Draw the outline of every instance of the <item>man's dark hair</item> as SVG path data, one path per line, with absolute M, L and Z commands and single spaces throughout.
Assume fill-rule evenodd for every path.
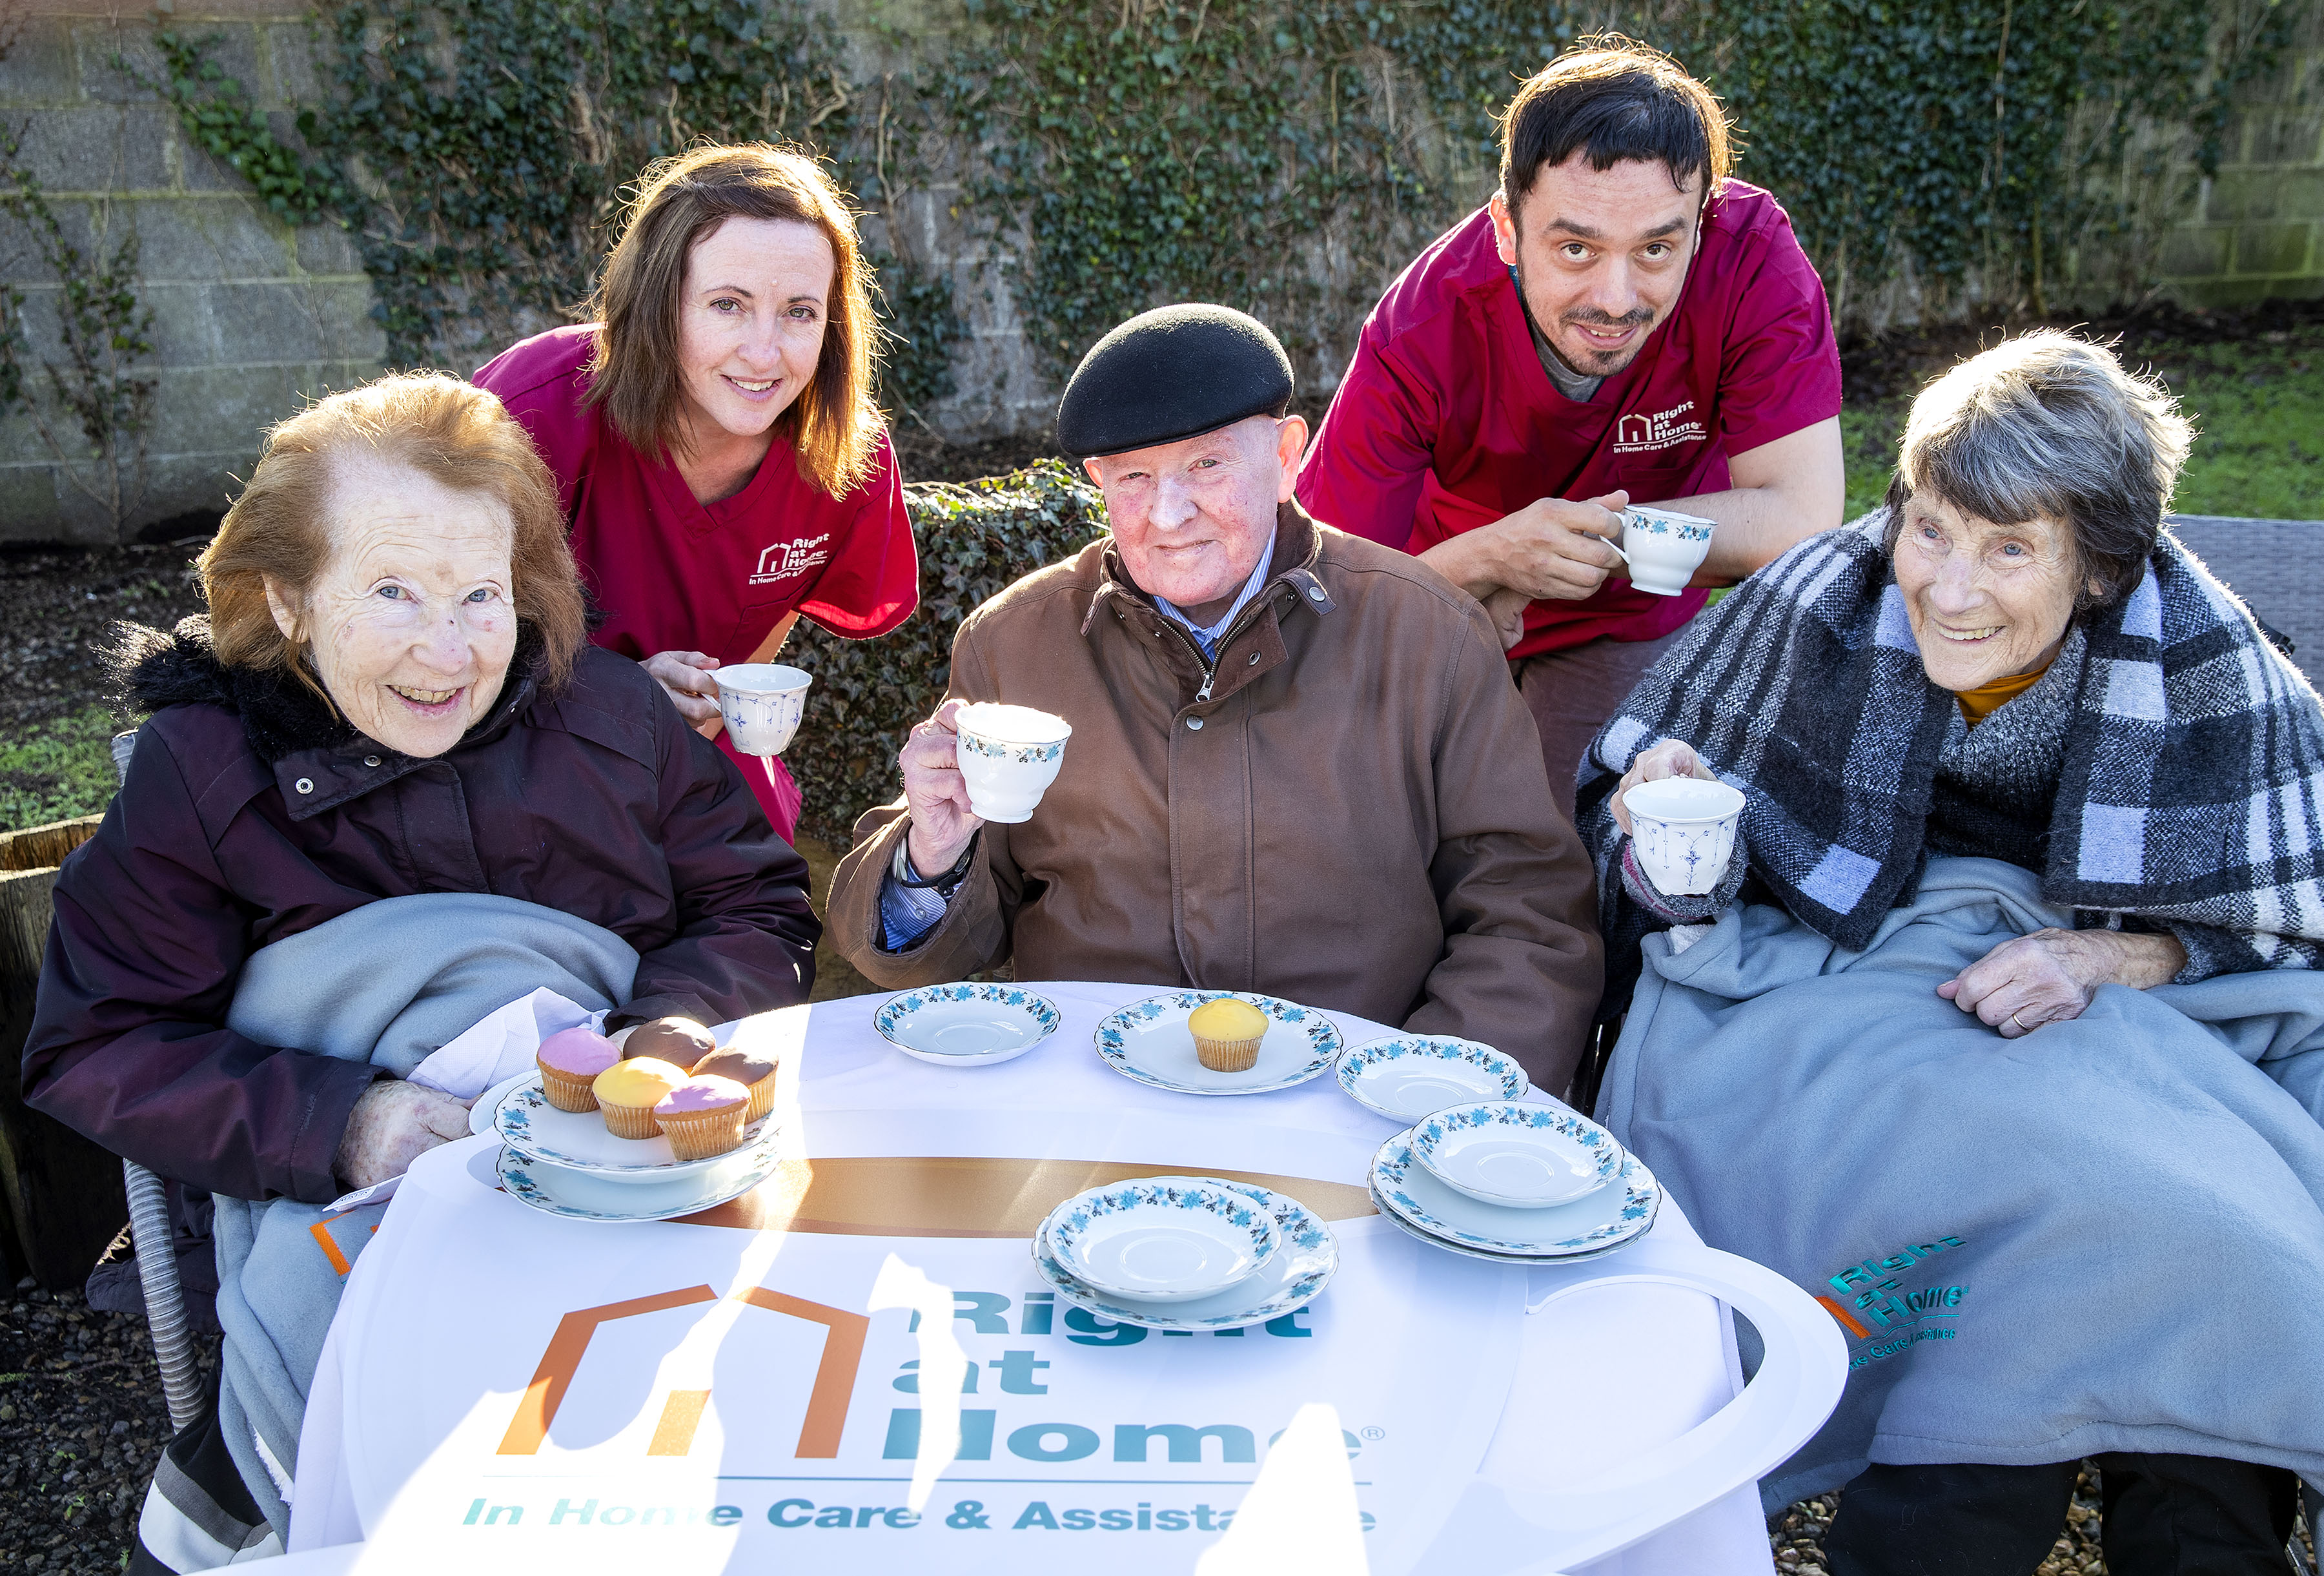
M 1727 115 L 1708 87 L 1689 76 L 1669 55 L 1615 33 L 1588 38 L 1524 82 L 1502 118 L 1501 189 L 1513 213 L 1544 166 L 1559 166 L 1578 152 L 1586 154 L 1592 169 L 1603 172 L 1626 159 L 1662 162 L 1680 188 L 1700 175 L 1711 196 L 1732 171 L 1733 152 Z

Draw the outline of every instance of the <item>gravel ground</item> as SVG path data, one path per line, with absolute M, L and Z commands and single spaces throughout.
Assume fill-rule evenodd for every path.
M 164 1398 L 142 1318 L 89 1311 L 77 1292 L 48 1294 L 26 1280 L 0 1308 L 0 1571 L 113 1573 L 125 1564 L 145 1487 L 170 1431 Z

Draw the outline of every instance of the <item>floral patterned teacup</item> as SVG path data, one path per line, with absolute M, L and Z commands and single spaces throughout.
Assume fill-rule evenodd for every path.
M 1732 857 L 1745 794 L 1726 783 L 1691 778 L 1672 778 L 1637 784 L 1623 795 L 1632 825 L 1633 845 L 1640 866 L 1657 889 L 1668 896 L 1704 896 L 1718 889 Z
M 1677 595 L 1685 590 L 1693 573 L 1706 557 L 1716 522 L 1662 509 L 1634 506 L 1625 511 L 1622 542 L 1616 549 L 1629 567 L 1633 585 L 1639 590 L 1665 595 Z
M 1061 768 L 1063 750 L 1073 730 L 1062 718 L 1028 707 L 982 701 L 964 705 L 957 714 L 956 760 L 969 793 L 972 811 L 983 820 L 1010 824 L 1026 822 Z
M 713 672 L 724 723 L 738 753 L 761 757 L 779 755 L 792 739 L 802 719 L 807 692 L 813 680 L 807 671 L 781 664 L 750 663 L 724 667 Z

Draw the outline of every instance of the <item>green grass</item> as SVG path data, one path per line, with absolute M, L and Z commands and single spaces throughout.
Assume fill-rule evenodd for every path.
M 0 827 L 22 828 L 102 812 L 113 795 L 117 781 L 110 753 L 110 740 L 116 728 L 110 712 L 101 707 L 89 707 L 73 715 L 28 726 L 17 737 L 0 745 Z
M 2282 519 L 2324 519 L 2324 327 L 2311 325 L 2245 344 L 2190 345 L 2167 340 L 2126 347 L 2126 360 L 2159 373 L 2199 432 L 2172 506 L 2180 512 Z M 1886 491 L 1910 400 L 1898 398 L 1845 408 L 1841 416 L 1847 475 L 1847 519 L 1878 506 Z M 1944 370 L 1933 365 L 1923 372 L 1923 382 Z

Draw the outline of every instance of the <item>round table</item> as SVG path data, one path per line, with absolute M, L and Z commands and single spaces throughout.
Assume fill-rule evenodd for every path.
M 1673 1202 L 1644 1241 L 1602 1261 L 1537 1271 L 1481 1264 L 1416 1243 L 1375 1215 L 1362 1187 L 1366 1161 L 1399 1126 L 1353 1103 L 1329 1075 L 1263 1097 L 1210 1099 L 1152 1089 L 1113 1074 L 1091 1047 L 1097 1021 L 1154 987 L 1047 982 L 1062 1027 L 1034 1053 L 987 1069 L 944 1069 L 904 1057 L 872 1030 L 873 996 L 761 1014 L 721 1034 L 779 1055 L 786 1163 L 751 1195 L 687 1221 L 605 1225 L 546 1217 L 496 1189 L 490 1137 L 444 1146 L 415 1164 L 355 1265 L 310 1396 L 293 1493 L 292 1553 L 365 1542 L 359 1565 L 553 1558 L 570 1568 L 742 1569 L 1013 1570 L 1076 1549 L 1120 1572 L 1329 1570 L 1363 1561 L 1371 1571 L 1766 1571 L 1771 1567 L 1754 1481 L 1803 1443 L 1837 1400 L 1846 1359 L 1836 1327 L 1807 1296 L 1762 1268 L 1703 1248 Z M 1244 1175 L 1292 1194 L 1329 1222 L 1342 1245 L 1341 1274 L 1305 1313 L 1245 1332 L 1167 1337 L 1060 1311 L 1026 1258 L 1024 1239 L 1056 1202 L 1097 1182 L 1164 1170 Z M 1740 1387 L 1729 1320 L 1717 1297 L 1751 1319 L 1767 1350 L 1751 1383 Z M 922 1364 L 968 1377 L 956 1403 L 917 1395 Z M 1333 1013 L 1349 1046 L 1391 1031 Z M 948 1461 L 918 1441 L 958 1437 Z

